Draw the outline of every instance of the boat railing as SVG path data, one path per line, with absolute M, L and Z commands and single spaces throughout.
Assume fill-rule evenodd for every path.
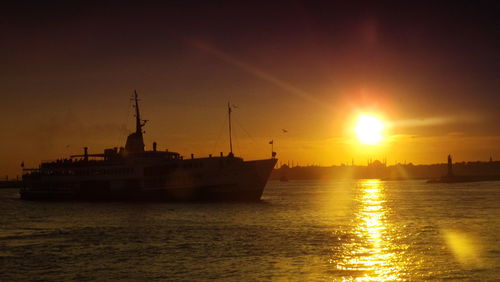
M 32 171 L 40 171 L 40 168 L 24 168 L 21 170 L 29 172 Z

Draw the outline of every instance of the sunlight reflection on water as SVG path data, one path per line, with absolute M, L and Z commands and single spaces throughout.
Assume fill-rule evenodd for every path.
M 210 280 L 245 281 L 381 281 L 385 280 L 432 281 L 498 281 L 500 270 L 500 190 L 497 182 L 466 184 L 430 184 L 420 181 L 343 180 L 339 181 L 308 181 L 270 182 L 261 203 L 136 203 L 42 202 L 20 201 L 17 189 L 0 189 L 0 204 L 3 211 L 0 215 L 0 265 L 1 281 L 29 281 L 34 279 L 50 281 L 97 280 L 205 281 Z
M 385 197 L 382 185 L 379 180 L 363 180 L 358 183 L 359 193 L 356 200 L 359 202 L 359 209 L 354 220 L 355 222 L 355 228 L 354 232 L 356 237 L 346 244 L 343 245 L 343 258 L 337 265 L 337 269 L 353 273 L 354 275 L 344 277 L 344 280 L 371 281 L 400 280 L 398 276 L 398 267 L 394 259 L 395 255 L 392 251 L 390 237 L 388 233 L 388 223 L 386 219 L 388 210 L 385 204 Z

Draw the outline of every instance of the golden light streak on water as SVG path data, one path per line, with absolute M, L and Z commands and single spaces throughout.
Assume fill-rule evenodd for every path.
M 442 231 L 445 240 L 449 248 L 452 252 L 459 263 L 460 262 L 465 268 L 480 268 L 484 267 L 484 262 L 482 256 L 482 252 L 479 240 L 475 239 L 472 235 L 458 230 L 446 229 Z
M 337 269 L 344 271 L 351 274 L 344 277 L 344 281 L 388 281 L 401 280 L 398 276 L 399 269 L 395 261 L 395 255 L 391 250 L 391 244 L 387 231 L 388 227 L 387 218 L 387 209 L 385 205 L 385 197 L 381 182 L 378 180 L 363 180 L 358 183 L 359 194 L 357 200 L 359 203 L 359 209 L 356 215 L 355 222 L 356 227 L 354 231 L 356 238 L 351 239 L 343 248 L 345 252 L 344 257 L 337 265 Z

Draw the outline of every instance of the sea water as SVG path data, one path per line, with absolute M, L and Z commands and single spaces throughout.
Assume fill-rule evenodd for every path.
M 261 201 L 256 203 L 151 203 L 33 202 L 20 200 L 16 189 L 0 189 L 0 281 L 29 280 L 197 280 L 253 281 L 258 280 L 327 281 L 348 280 L 375 281 L 390 280 L 494 280 L 500 278 L 500 182 L 486 182 L 451 184 L 428 184 L 423 181 L 350 180 L 346 181 L 309 181 L 269 182 Z

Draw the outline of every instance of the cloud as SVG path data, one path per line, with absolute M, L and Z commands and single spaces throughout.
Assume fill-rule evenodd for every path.
M 457 123 L 477 123 L 482 121 L 483 119 L 478 116 L 470 115 L 462 115 L 458 116 L 451 116 L 435 117 L 431 117 L 416 119 L 411 119 L 396 121 L 389 122 L 387 126 L 394 127 L 423 127 L 436 126 Z

